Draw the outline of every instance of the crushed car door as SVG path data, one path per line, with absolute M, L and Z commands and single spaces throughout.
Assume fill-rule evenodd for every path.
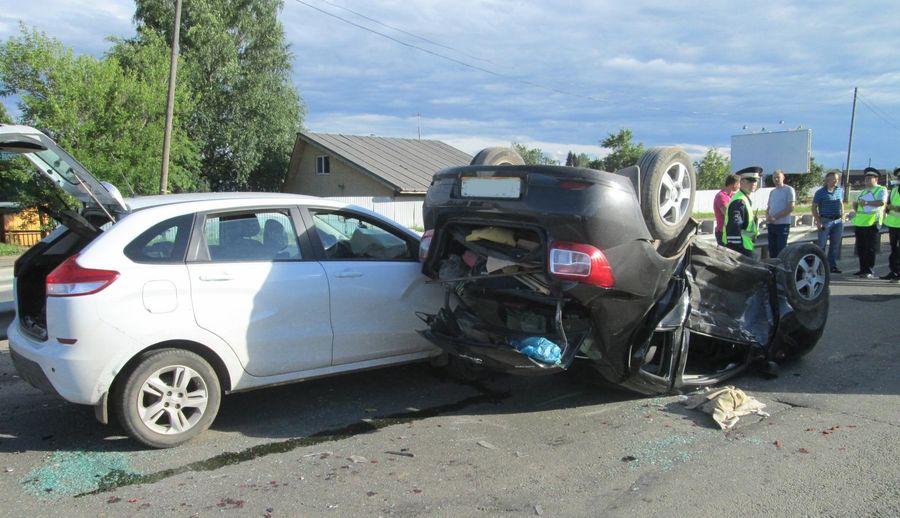
M 421 321 L 414 315 L 420 310 L 440 307 L 442 292 L 439 286 L 427 283 L 417 259 L 418 241 L 385 223 L 355 212 L 320 209 L 309 209 L 310 218 L 316 231 L 311 233 L 312 240 L 316 242 L 330 286 L 331 314 L 334 333 L 334 365 L 345 364 L 429 350 L 432 345 L 415 331 L 421 327 Z

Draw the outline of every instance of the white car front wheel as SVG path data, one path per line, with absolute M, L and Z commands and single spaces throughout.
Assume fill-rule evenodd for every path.
M 145 353 L 127 376 L 117 387 L 113 396 L 116 412 L 123 427 L 129 435 L 143 444 L 156 448 L 167 448 L 181 444 L 200 434 L 209 427 L 217 414 L 221 397 L 221 388 L 215 372 L 208 362 L 198 355 L 189 351 L 177 349 L 162 349 Z

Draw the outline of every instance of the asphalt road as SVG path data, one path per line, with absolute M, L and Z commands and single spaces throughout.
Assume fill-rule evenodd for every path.
M 841 276 L 833 279 L 831 312 L 825 337 L 804 360 L 785 366 L 776 380 L 745 375 L 730 382 L 765 402 L 771 418 L 746 417 L 728 434 L 718 429 L 707 415 L 684 409 L 677 397 L 645 398 L 596 386 L 586 377 L 571 373 L 547 378 L 498 377 L 484 384 L 460 384 L 423 365 L 411 365 L 227 396 L 213 428 L 193 443 L 168 451 L 145 450 L 121 435 L 120 428 L 96 424 L 89 408 L 71 405 L 30 388 L 15 375 L 4 342 L 0 350 L 0 505 L 4 515 L 303 516 L 315 515 L 562 516 L 824 516 L 900 516 L 900 336 L 900 285 Z M 845 253 L 844 271 L 852 271 L 853 256 Z

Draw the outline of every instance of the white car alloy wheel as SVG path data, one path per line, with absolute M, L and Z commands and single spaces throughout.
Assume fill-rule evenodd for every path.
M 813 254 L 808 254 L 803 256 L 797 264 L 794 271 L 795 286 L 800 296 L 808 300 L 812 300 L 816 298 L 820 295 L 826 284 L 825 263 L 817 256 Z
M 676 162 L 670 166 L 662 177 L 659 187 L 658 200 L 658 211 L 663 222 L 669 225 L 678 225 L 688 214 L 691 198 L 691 176 L 683 164 Z
M 197 354 L 183 349 L 161 349 L 146 352 L 139 356 L 133 368 L 115 386 L 112 396 L 113 408 L 123 427 L 130 436 L 144 444 L 156 448 L 166 448 L 176 446 L 190 440 L 208 428 L 218 412 L 221 396 L 221 386 L 216 372 L 206 360 Z
M 202 376 L 189 367 L 182 365 L 172 365 L 157 370 L 144 382 L 137 396 L 137 407 L 142 421 L 147 428 L 159 434 L 178 434 L 187 431 L 198 423 L 206 410 L 208 399 L 208 390 Z

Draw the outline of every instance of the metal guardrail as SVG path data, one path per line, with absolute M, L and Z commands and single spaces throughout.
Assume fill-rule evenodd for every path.
M 792 227 L 788 239 L 788 243 L 802 243 L 807 242 L 818 243 L 818 229 L 811 226 L 799 226 L 797 227 Z M 761 231 L 755 242 L 755 248 L 760 251 L 760 258 L 764 259 L 768 257 L 768 240 L 766 231 Z M 845 220 L 841 240 L 849 236 L 851 237 L 855 235 L 855 226 Z M 700 234 L 700 239 L 711 242 L 715 242 L 715 236 L 710 233 L 706 234 Z M 887 227 L 881 226 L 880 233 L 887 233 Z

